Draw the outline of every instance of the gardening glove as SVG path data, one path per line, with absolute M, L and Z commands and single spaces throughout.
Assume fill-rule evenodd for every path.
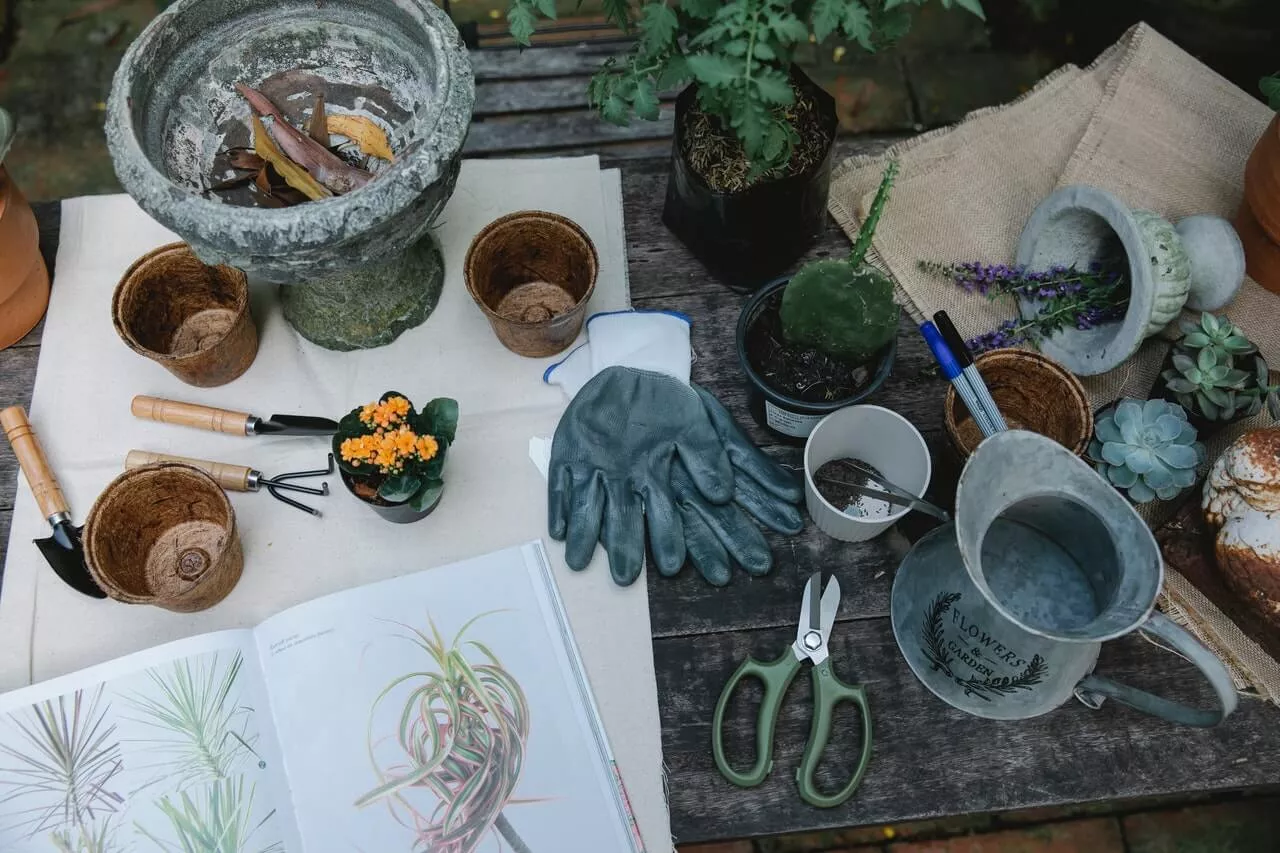
M 750 575 L 763 575 L 771 569 L 772 559 L 767 543 L 751 518 L 780 533 L 795 534 L 803 528 L 803 517 L 797 507 L 804 494 L 796 480 L 749 441 L 714 395 L 688 381 L 690 358 L 687 317 L 669 312 L 617 312 L 592 317 L 588 322 L 588 342 L 546 372 L 544 380 L 562 386 L 571 395 L 594 374 L 618 363 L 635 368 L 635 361 L 654 371 L 668 374 L 695 389 L 734 469 L 732 502 L 710 500 L 695 484 L 678 456 L 672 464 L 671 485 L 684 535 L 687 556 L 704 578 L 714 585 L 726 585 L 731 578 L 733 561 L 739 563 Z M 684 559 L 676 563 L 657 560 L 660 575 L 672 576 L 681 569 Z
M 671 490 L 671 464 L 679 457 L 695 489 L 713 503 L 727 503 L 733 492 L 733 473 L 729 456 L 699 397 L 690 387 L 665 374 L 610 366 L 588 381 L 569 404 L 556 429 L 552 444 L 548 482 L 549 533 L 554 539 L 566 541 L 566 563 L 580 571 L 590 562 L 597 540 L 604 545 L 615 582 L 627 586 L 638 577 L 644 561 L 644 535 L 647 521 L 650 546 L 660 572 L 676 572 L 687 558 L 682 521 Z
M 741 431 L 730 414 L 711 393 L 694 384 L 694 388 L 724 445 L 734 471 L 733 500 L 725 505 L 711 502 L 698 490 L 679 460 L 672 465 L 672 488 L 681 517 L 688 559 L 705 580 L 715 586 L 726 586 L 731 579 L 733 563 L 739 564 L 750 576 L 763 576 L 772 569 L 772 553 L 763 535 L 752 519 L 779 533 L 795 536 L 804 528 L 804 519 L 798 507 L 804 491 L 794 477 L 751 443 Z M 665 576 L 672 576 L 680 570 L 666 571 L 659 565 L 659 572 Z

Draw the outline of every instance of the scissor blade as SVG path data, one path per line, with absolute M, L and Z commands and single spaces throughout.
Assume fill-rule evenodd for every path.
M 833 576 L 828 582 L 821 598 L 820 611 L 820 618 L 821 624 L 819 629 L 821 633 L 823 645 L 825 647 L 831 633 L 839 608 L 841 592 L 838 580 Z
M 797 657 L 802 660 L 807 656 L 807 651 L 805 641 L 806 636 L 813 632 L 820 632 L 820 610 L 821 572 L 815 572 L 805 584 L 797 629 L 796 639 L 793 647 Z

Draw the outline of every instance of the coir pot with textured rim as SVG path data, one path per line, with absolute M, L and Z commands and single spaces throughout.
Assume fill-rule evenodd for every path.
M 129 604 L 150 604 L 177 612 L 193 612 L 208 609 L 227 597 L 241 577 L 243 568 L 243 553 L 233 508 L 219 484 L 206 472 L 182 463 L 162 462 L 131 469 L 116 477 L 99 496 L 86 519 L 82 537 L 87 565 L 94 580 L 110 598 Z
M 843 398 L 817 402 L 803 400 L 774 388 L 752 362 L 749 351 L 748 336 L 767 310 L 778 310 L 771 302 L 790 281 L 788 276 L 767 283 L 748 300 L 741 311 L 736 332 L 736 346 L 739 360 L 748 384 L 748 406 L 754 420 L 790 444 L 802 444 L 820 421 L 834 411 L 860 402 L 878 390 L 890 375 L 896 357 L 897 345 L 896 335 L 883 349 L 873 361 L 867 364 L 868 378 L 853 394 Z
M 683 155 L 685 118 L 696 100 L 696 85 L 686 88 L 677 99 L 675 132 L 662 222 L 694 253 L 711 274 L 739 293 L 748 293 L 786 270 L 815 243 L 825 228 L 833 145 L 837 123 L 834 99 L 797 68 L 793 68 L 793 80 L 815 100 L 827 141 L 822 158 L 798 175 L 760 181 L 739 192 L 714 191 Z

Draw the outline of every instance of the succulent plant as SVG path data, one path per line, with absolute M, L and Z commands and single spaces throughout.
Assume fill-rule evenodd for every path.
M 1178 347 L 1172 355 L 1173 367 L 1164 371 L 1161 375 L 1167 389 L 1181 406 L 1211 421 L 1229 421 L 1246 415 L 1251 405 L 1257 398 L 1243 392 L 1253 377 L 1251 373 L 1234 367 L 1234 359 L 1227 351 L 1215 351 L 1207 345 L 1194 356 Z
M 1239 327 L 1234 325 L 1225 315 L 1220 317 L 1207 312 L 1201 315 L 1199 322 L 1188 319 L 1181 320 L 1179 326 L 1185 336 L 1178 342 L 1179 347 L 1191 351 L 1193 355 L 1204 349 L 1210 349 L 1221 363 L 1223 352 L 1232 356 L 1248 355 L 1257 351 L 1256 347 Z
M 865 258 L 898 171 L 898 165 L 895 160 L 886 168 L 875 199 L 847 260 L 825 260 L 807 264 L 793 276 L 784 291 L 780 308 L 783 336 L 788 344 L 815 349 L 852 365 L 867 362 L 896 335 L 900 309 L 894 300 L 893 285 L 886 273 L 865 262 Z
M 1171 356 L 1172 366 L 1161 373 L 1166 397 L 1179 403 L 1193 415 L 1207 421 L 1224 423 L 1259 414 L 1265 404 L 1273 419 L 1280 419 L 1280 385 L 1271 385 L 1269 367 L 1254 343 L 1250 341 L 1242 330 L 1225 317 L 1204 313 L 1198 321 L 1184 320 L 1179 324 L 1185 336 L 1175 346 Z
M 1155 499 L 1170 500 L 1196 482 L 1196 467 L 1207 458 L 1204 446 L 1196 440 L 1198 431 L 1187 421 L 1187 413 L 1179 404 L 1157 399 L 1142 401 L 1126 398 L 1106 410 L 1097 420 L 1094 437 L 1087 454 L 1100 474 L 1135 503 L 1145 503 Z

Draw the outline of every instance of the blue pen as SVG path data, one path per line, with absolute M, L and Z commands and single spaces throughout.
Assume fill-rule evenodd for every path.
M 944 376 L 950 381 L 984 436 L 988 437 L 997 431 L 987 414 L 980 404 L 976 395 L 962 369 L 960 364 L 946 344 L 941 334 L 932 321 L 926 321 L 919 326 L 920 330 Z

